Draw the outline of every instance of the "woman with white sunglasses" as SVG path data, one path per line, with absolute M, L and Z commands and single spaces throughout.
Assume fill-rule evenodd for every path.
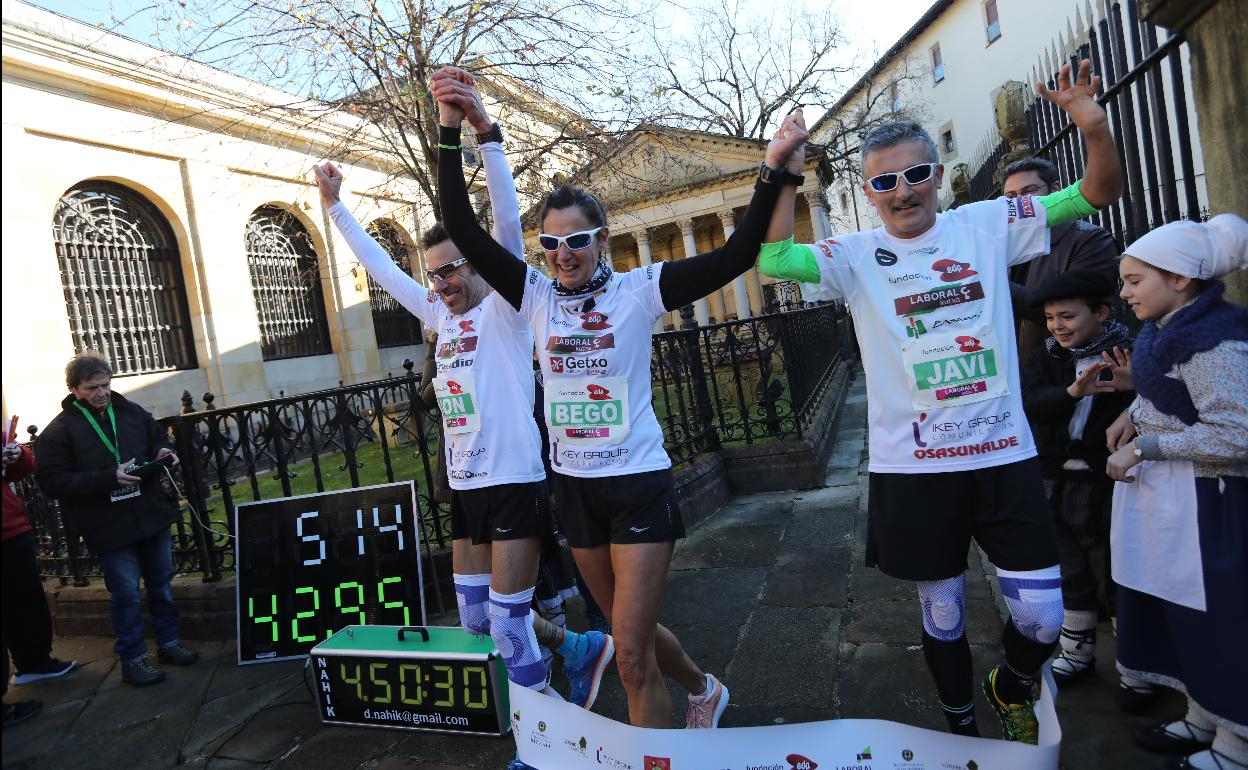
M 628 697 L 630 723 L 640 727 L 670 727 L 671 704 L 661 674 L 669 675 L 690 692 L 686 727 L 714 728 L 728 703 L 727 689 L 695 665 L 672 633 L 658 623 L 663 590 L 675 540 L 684 535 L 662 433 L 651 403 L 651 331 L 659 317 L 726 285 L 753 265 L 781 187 L 799 178 L 785 169 L 791 160 L 799 170 L 806 133 L 793 113 L 769 145 L 750 207 L 732 237 L 719 249 L 680 261 L 654 264 L 619 274 L 603 259 L 609 231 L 603 209 L 591 194 L 565 185 L 551 191 L 541 209 L 541 241 L 551 279 L 519 262 L 477 225 L 465 184 L 460 149 L 460 124 L 475 92 L 470 75 L 446 67 L 435 75 L 431 87 L 440 107 L 439 192 L 444 224 L 456 245 L 503 299 L 519 310 L 533 329 L 546 386 L 544 413 L 549 429 L 553 490 L 560 522 L 583 576 L 611 622 L 618 669 Z

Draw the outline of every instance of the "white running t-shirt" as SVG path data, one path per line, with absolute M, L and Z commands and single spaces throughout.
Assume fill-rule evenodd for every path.
M 835 237 L 809 245 L 820 271 L 820 284 L 802 284 L 803 297 L 811 301 L 844 297 L 850 305 L 868 383 L 869 469 L 874 472 L 927 473 L 992 467 L 1034 457 L 1037 453 L 1023 409 L 1007 268 L 1049 252 L 1046 211 L 1035 197 L 1022 196 L 969 204 L 938 215 L 934 227 L 913 240 L 894 238 L 883 228 Z
M 671 468 L 671 462 L 663 446 L 663 436 L 652 406 L 651 365 L 651 330 L 665 311 L 658 286 L 662 262 L 623 273 L 614 273 L 604 287 L 590 299 L 570 300 L 559 297 L 551 280 L 529 267 L 520 313 L 528 320 L 536 339 L 545 392 L 543 412 L 548 428 L 552 469 L 572 477 L 609 477 Z
M 399 268 L 340 201 L 328 210 L 331 218 L 369 274 L 424 325 L 438 333 L 435 386 L 444 422 L 448 478 L 451 489 L 466 490 L 503 484 L 536 482 L 546 478 L 541 458 L 540 434 L 533 417 L 535 384 L 532 372 L 533 338 L 523 318 L 493 290 L 475 307 L 460 315 L 453 315 L 436 293 L 425 288 Z

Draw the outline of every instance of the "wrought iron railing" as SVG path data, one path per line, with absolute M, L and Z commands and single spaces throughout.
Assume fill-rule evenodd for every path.
M 422 536 L 431 549 L 450 546 L 449 509 L 434 498 L 438 445 L 437 421 L 419 398 L 421 378 L 406 360 L 406 374 L 382 380 L 217 409 L 212 394 L 205 394 L 204 408 L 195 410 L 189 393 L 183 396 L 185 413 L 160 420 L 170 432 L 182 461 L 173 474 L 183 494 L 183 514 L 173 528 L 175 571 L 214 580 L 233 569 L 234 507 L 243 502 L 414 479 L 422 514 Z M 654 409 L 664 432 L 665 446 L 675 465 L 687 463 L 700 453 L 717 451 L 725 444 L 800 439 L 821 408 L 836 365 L 851 356 L 848 313 L 836 304 L 803 310 L 663 333 L 652 337 L 652 389 Z M 97 558 L 88 553 L 70 521 L 63 520 L 55 502 L 44 497 L 31 479 L 16 485 L 34 524 L 43 574 L 80 585 L 101 574 Z M 27 428 L 37 455 L 37 429 Z
M 768 314 L 797 310 L 805 307 L 799 286 L 795 281 L 782 280 L 762 285 L 764 312 Z

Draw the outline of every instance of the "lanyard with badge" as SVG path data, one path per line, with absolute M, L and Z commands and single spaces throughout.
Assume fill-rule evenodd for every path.
M 79 403 L 75 401 L 74 405 L 84 416 L 95 431 L 101 441 L 113 456 L 120 467 L 121 462 L 119 449 L 108 437 L 92 414 Z M 138 496 L 142 493 L 138 484 L 130 484 L 118 488 L 110 493 L 110 502 L 116 502 Z M 107 412 L 113 432 L 113 435 L 119 439 L 113 407 L 110 402 L 107 408 Z

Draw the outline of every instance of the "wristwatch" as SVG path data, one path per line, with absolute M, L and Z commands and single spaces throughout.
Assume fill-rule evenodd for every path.
M 765 183 L 777 184 L 782 186 L 786 185 L 799 186 L 805 183 L 805 179 L 804 175 L 791 173 L 785 166 L 778 169 L 773 169 L 763 161 L 759 167 L 758 176 L 759 180 Z
M 476 139 L 478 146 L 486 143 L 495 142 L 501 144 L 503 143 L 503 136 L 499 122 L 494 122 L 490 130 L 476 134 Z

